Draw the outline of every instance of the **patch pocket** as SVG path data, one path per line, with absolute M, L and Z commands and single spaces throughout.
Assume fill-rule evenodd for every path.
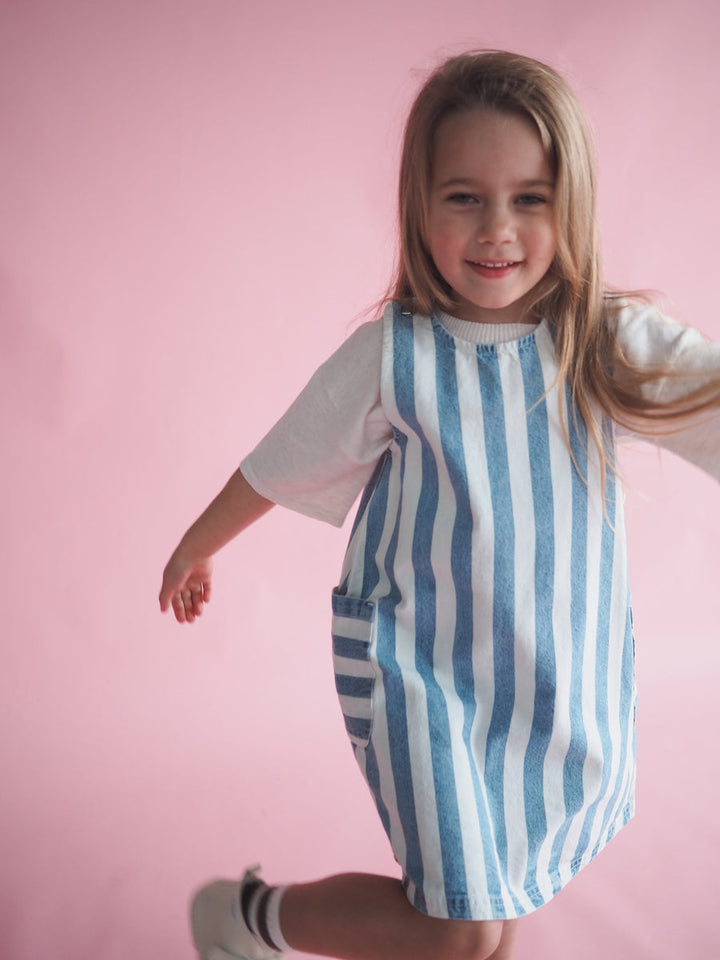
M 370 601 L 345 596 L 334 593 L 332 597 L 332 633 L 335 682 L 347 732 L 353 744 L 362 747 L 368 744 L 372 730 L 373 691 L 375 682 L 375 672 L 370 656 L 375 620 L 375 605 Z

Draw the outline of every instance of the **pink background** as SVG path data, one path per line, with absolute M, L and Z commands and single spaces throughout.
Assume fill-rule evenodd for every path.
M 383 293 L 392 259 L 394 182 L 401 123 L 421 72 L 445 55 L 473 46 L 503 46 L 546 59 L 567 73 L 586 105 L 597 132 L 607 273 L 615 284 L 666 289 L 682 318 L 720 338 L 716 301 L 720 147 L 717 0 L 580 3 L 575 0 L 396 0 L 264 0 L 3 0 L 0 4 L 0 284 L 3 489 L 0 847 L 0 955 L 6 960 L 190 959 L 185 914 L 188 891 L 210 875 L 233 875 L 260 858 L 271 881 L 300 880 L 348 869 L 395 872 L 386 843 L 345 738 L 330 675 L 328 600 L 348 534 L 277 509 L 220 556 L 215 600 L 202 623 L 184 629 L 157 613 L 161 569 L 179 535 L 365 309 Z M 630 457 L 628 505 L 638 634 L 640 774 L 638 819 L 554 902 L 524 922 L 518 959 L 720 957 L 717 932 L 719 599 L 717 584 L 720 514 L 715 483 L 688 466 L 646 450 Z

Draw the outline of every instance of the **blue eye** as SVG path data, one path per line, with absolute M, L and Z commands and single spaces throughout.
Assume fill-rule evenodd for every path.
M 473 195 L 464 193 L 455 193 L 447 197 L 447 200 L 452 203 L 456 203 L 460 205 L 468 205 L 476 202 L 476 199 Z
M 525 194 L 518 197 L 517 202 L 522 205 L 532 206 L 547 203 L 547 199 L 544 195 Z

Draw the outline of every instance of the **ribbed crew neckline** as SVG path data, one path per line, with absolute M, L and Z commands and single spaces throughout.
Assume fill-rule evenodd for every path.
M 481 345 L 489 345 L 516 341 L 534 332 L 538 328 L 538 323 L 504 323 L 494 324 L 466 321 L 438 311 L 436 317 L 445 329 L 452 335 L 466 341 Z

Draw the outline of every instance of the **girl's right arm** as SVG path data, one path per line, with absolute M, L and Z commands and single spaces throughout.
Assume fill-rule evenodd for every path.
M 274 503 L 258 494 L 238 469 L 220 493 L 188 530 L 173 553 L 165 568 L 159 597 L 161 610 L 165 613 L 171 606 L 178 622 L 193 622 L 202 612 L 211 592 L 212 556 L 223 546 L 272 507 Z

